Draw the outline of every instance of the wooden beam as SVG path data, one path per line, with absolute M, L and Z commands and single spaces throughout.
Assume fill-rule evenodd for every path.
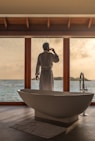
M 53 32 L 51 31 L 56 32 L 69 32 L 73 34 L 73 32 L 77 32 L 75 33 L 80 32 L 86 32 L 90 31 L 90 32 L 92 31 L 93 33 L 95 30 L 95 26 L 93 26 L 92 25 L 91 30 L 88 29 L 87 26 L 88 25 L 72 25 L 71 27 L 71 23 L 69 26 L 69 23 L 67 28 L 67 25 L 62 26 L 64 25 L 63 24 L 61 25 L 53 25 L 50 27 L 50 22 L 46 22 L 48 23 L 46 27 L 46 24 L 42 25 L 30 25 L 32 24 L 28 25 L 27 23 L 27 29 L 29 26 L 29 30 L 27 30 L 25 25 L 12 25 L 8 24 L 8 31 L 15 31 L 19 33 L 20 32 L 24 32 L 25 30 L 26 34 L 31 31 L 32 32 L 39 32 L 40 30 L 41 34 L 43 31 L 43 33 L 48 31 L 49 32 Z M 0 24 L 0 32 L 4 31 L 8 32 L 7 31 L 2 24 L 1 26 Z M 49 31 L 47 28 L 51 28 L 50 29 Z M 7 28 L 7 23 L 5 24 L 6 26 Z M 90 23 L 89 26 L 91 26 Z M 70 25 L 70 29 L 69 27 Z M 6 34 L 7 36 L 7 33 Z
M 48 30 L 50 27 L 50 19 L 48 17 L 47 24 Z
M 29 22 L 29 18 L 26 18 L 26 26 L 28 30 L 30 25 Z
M 71 39 L 67 38 L 62 39 L 64 40 L 63 43 L 63 58 L 64 62 L 63 60 L 63 67 L 64 65 L 63 69 L 64 67 L 63 72 L 64 81 L 63 85 L 64 91 L 68 91 L 71 89 L 69 88 L 70 86 L 69 82 L 70 83 L 69 77 L 70 79 L 70 47 L 69 43 L 70 41 L 69 40 Z
M 31 38 L 25 38 L 25 86 L 23 87 L 28 88 L 30 89 L 31 87 Z
M 71 23 L 71 21 L 69 17 L 67 25 L 68 29 L 70 29 Z
M 93 30 L 89 31 L 91 30 L 87 31 L 72 31 L 74 32 L 70 31 L 50 31 L 52 30 L 46 31 L 30 31 L 32 30 L 24 31 L 11 31 L 3 30 L 5 31 L 0 30 L 0 36 L 3 37 L 1 36 L 10 37 L 15 37 L 19 36 L 17 37 L 24 36 L 22 37 L 26 36 L 39 37 L 44 37 L 48 36 L 53 37 L 63 37 L 61 36 L 65 37 L 63 36 L 79 37 L 84 37 L 89 38 L 87 37 L 93 38 L 94 37 L 95 39 L 95 31 L 94 30 L 92 31 Z
M 92 22 L 92 18 L 90 18 L 88 24 L 88 29 L 91 28 Z
M 7 20 L 8 19 L 4 18 L 4 26 L 6 30 L 8 26 Z

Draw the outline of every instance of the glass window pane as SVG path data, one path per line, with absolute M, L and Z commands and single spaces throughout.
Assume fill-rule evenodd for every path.
M 70 39 L 70 77 L 72 77 L 72 78 L 70 82 L 70 91 L 80 91 L 80 85 L 79 80 L 81 71 L 83 74 L 84 72 L 84 77 L 86 78 L 85 83 L 85 90 L 86 88 L 88 92 L 94 92 L 95 94 L 95 68 L 94 70 L 95 62 L 95 39 L 93 38 L 74 38 Z
M 20 38 L 0 38 L 0 101 L 3 102 L 13 102 L 22 101 L 22 100 L 19 96 L 17 92 L 17 90 L 24 87 L 24 39 Z

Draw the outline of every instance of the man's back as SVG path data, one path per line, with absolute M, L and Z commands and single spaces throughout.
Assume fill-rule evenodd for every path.
M 42 68 L 46 67 L 49 68 L 47 67 L 52 67 L 53 63 L 52 65 L 53 60 L 52 57 L 52 53 L 45 51 L 39 55 L 39 60 L 41 67 L 44 67 Z

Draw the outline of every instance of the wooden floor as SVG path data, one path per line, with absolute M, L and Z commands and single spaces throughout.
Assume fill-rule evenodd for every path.
M 26 106 L 0 106 L 0 141 L 43 141 L 48 140 L 43 138 L 42 138 L 19 131 L 15 129 L 11 128 L 11 125 L 13 125 L 22 119 L 26 117 L 32 117 L 34 115 L 34 111 L 33 109 Z M 71 132 L 66 135 L 62 134 L 52 139 L 49 140 L 52 141 L 95 141 L 95 106 L 90 106 L 87 110 L 88 116 L 82 117 L 84 116 L 79 116 L 79 121 L 78 126 L 71 131 Z

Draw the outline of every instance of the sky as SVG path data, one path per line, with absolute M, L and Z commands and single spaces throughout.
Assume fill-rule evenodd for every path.
M 87 78 L 91 80 L 95 80 L 95 40 L 94 38 L 90 39 L 92 38 L 83 38 L 79 39 L 75 38 L 77 39 L 71 39 L 70 48 L 71 55 L 70 56 L 71 60 L 70 64 L 70 68 L 71 76 L 73 76 L 78 77 L 81 71 L 82 72 L 83 72 L 86 78 Z
M 24 38 L 0 38 L 0 79 L 24 79 Z M 91 80 L 95 80 L 95 39 L 93 38 L 71 38 L 70 41 L 70 76 L 75 77 L 79 77 L 80 73 L 83 72 L 86 78 L 90 79 Z M 35 76 L 35 71 L 38 54 L 44 51 L 43 50 L 42 46 L 44 42 L 49 42 L 51 48 L 54 48 L 56 52 L 59 56 L 60 61 L 58 63 L 54 63 L 53 66 L 53 72 L 54 76 L 63 76 L 63 38 L 32 38 L 31 46 L 32 46 L 31 52 L 32 56 L 31 55 L 32 63 L 32 78 L 36 77 Z

